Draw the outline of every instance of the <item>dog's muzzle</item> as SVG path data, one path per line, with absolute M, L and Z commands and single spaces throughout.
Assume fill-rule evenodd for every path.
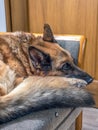
M 66 76 L 68 78 L 74 78 L 81 79 L 87 82 L 87 84 L 89 84 L 93 81 L 93 77 L 91 76 L 87 73 L 80 69 L 79 67 L 75 66 L 74 71 Z
M 81 79 L 87 82 L 87 84 L 90 84 L 93 80 L 93 78 L 88 74 L 82 75 L 78 75 L 70 74 L 65 77 L 70 78 L 74 78 Z

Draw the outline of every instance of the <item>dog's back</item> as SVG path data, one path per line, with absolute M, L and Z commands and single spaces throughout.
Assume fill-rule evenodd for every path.
M 28 76 L 33 74 L 33 72 L 30 67 L 30 65 L 28 53 L 28 47 L 34 38 L 35 37 L 31 34 L 27 34 L 22 32 L 17 32 L 15 33 L 10 33 L 2 35 L 0 35 L 0 60 L 4 61 L 5 63 L 11 67 L 11 70 L 12 68 L 15 72 L 17 77 L 23 77 Z

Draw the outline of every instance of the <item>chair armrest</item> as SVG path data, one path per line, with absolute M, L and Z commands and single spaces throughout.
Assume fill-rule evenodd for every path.
M 98 108 L 98 80 L 94 80 L 91 84 L 88 85 L 86 89 L 91 93 L 92 93 L 93 96 L 95 101 L 95 107 Z

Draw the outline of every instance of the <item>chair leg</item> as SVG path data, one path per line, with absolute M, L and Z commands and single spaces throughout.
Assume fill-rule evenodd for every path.
M 82 130 L 82 111 L 78 117 L 77 117 L 75 126 L 75 130 Z

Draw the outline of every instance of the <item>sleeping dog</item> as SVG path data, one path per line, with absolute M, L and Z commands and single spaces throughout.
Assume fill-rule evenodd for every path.
M 49 25 L 45 23 L 44 28 L 44 32 L 43 37 L 41 36 L 36 37 L 33 34 L 21 32 L 9 33 L 4 34 L 0 35 L 0 96 L 0 124 L 7 122 L 29 113 L 41 110 L 58 107 L 83 107 L 90 106 L 94 105 L 94 101 L 91 94 L 84 89 L 82 88 L 93 81 L 93 78 L 88 74 L 75 65 L 72 57 L 70 53 L 57 44 L 57 42 L 54 37 L 51 29 Z

